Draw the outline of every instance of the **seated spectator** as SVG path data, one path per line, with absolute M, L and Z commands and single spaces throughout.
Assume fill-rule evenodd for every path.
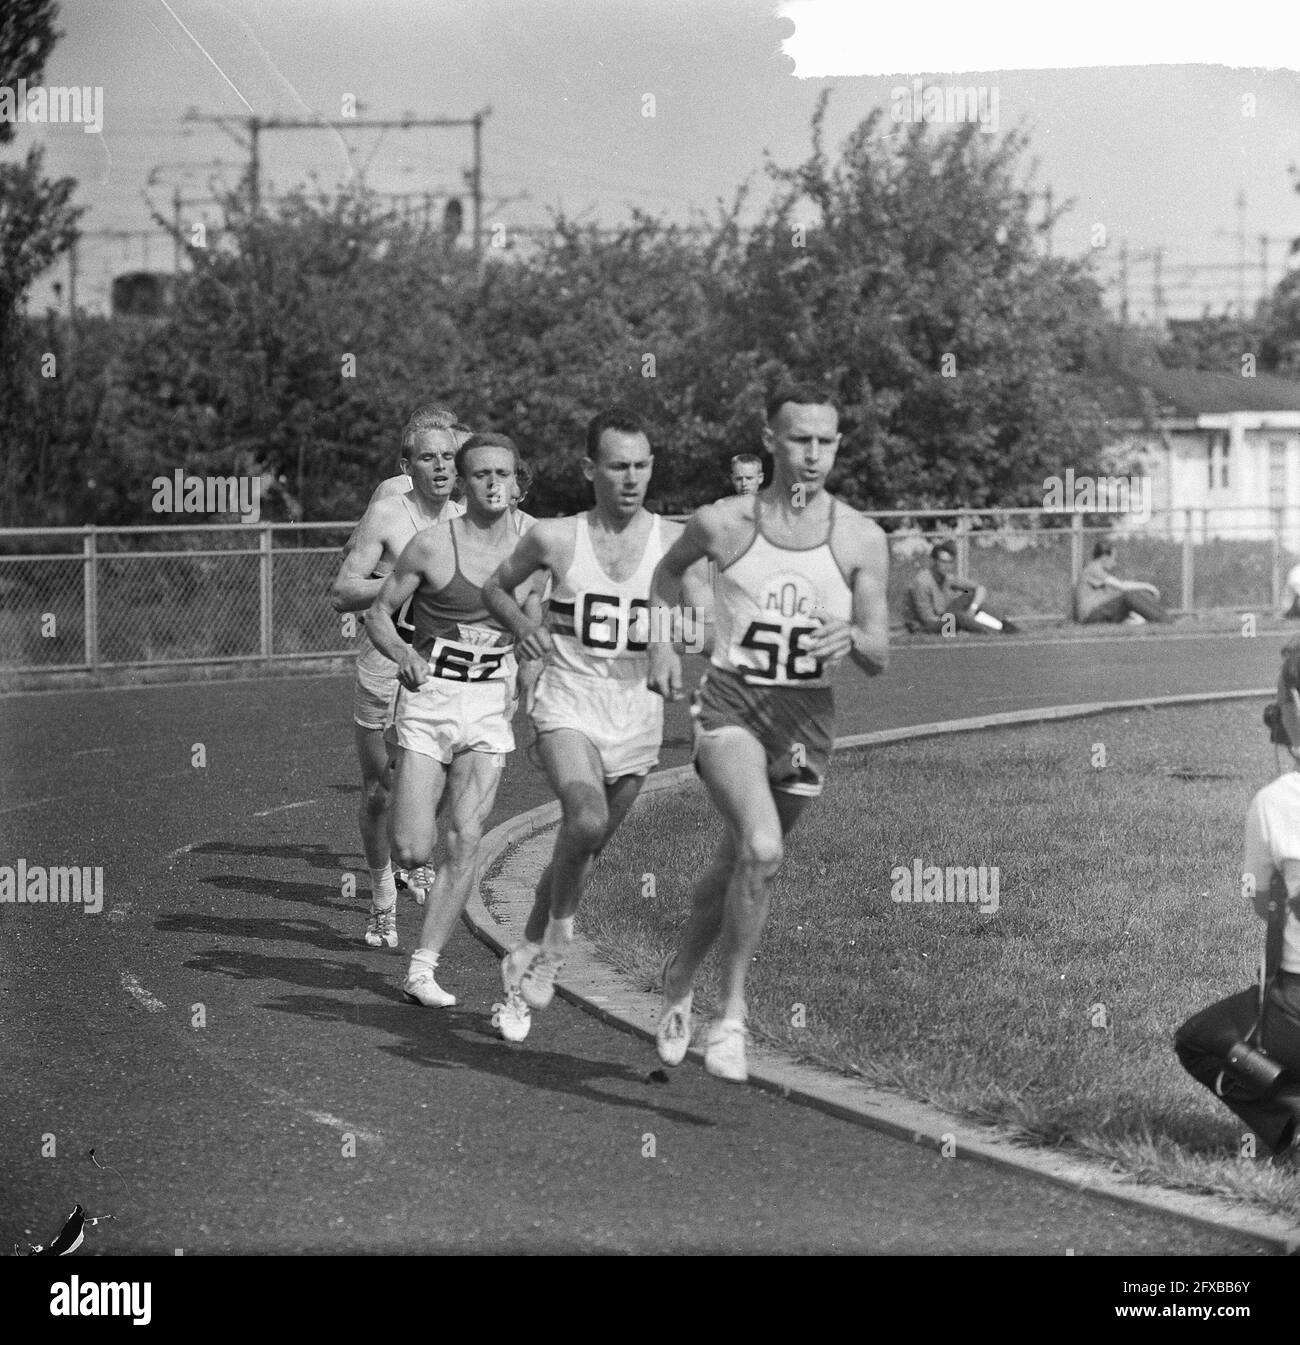
M 1170 618 L 1161 604 L 1159 589 L 1147 582 L 1121 580 L 1112 573 L 1116 558 L 1114 543 L 1103 540 L 1096 543 L 1092 561 L 1084 567 L 1074 591 L 1074 620 L 1079 623 L 1122 622 L 1132 625 L 1166 621 Z
M 943 541 L 932 547 L 929 567 L 919 572 L 906 593 L 903 621 L 910 632 L 947 633 L 953 628 L 978 633 L 982 632 L 1019 633 L 1019 628 L 1014 623 L 985 609 L 986 590 L 972 581 L 955 578 L 956 548 L 951 541 Z M 951 623 L 945 623 L 944 617 L 952 617 Z

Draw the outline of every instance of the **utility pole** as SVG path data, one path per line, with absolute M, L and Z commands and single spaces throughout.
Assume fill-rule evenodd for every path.
M 1120 311 L 1121 327 L 1126 329 L 1129 321 L 1129 273 L 1128 266 L 1129 256 L 1127 239 L 1123 239 L 1120 246 L 1120 280 L 1121 296 Z
M 1245 216 L 1246 208 L 1246 198 L 1243 187 L 1238 193 L 1236 203 L 1238 215 L 1238 309 L 1239 321 L 1246 321 L 1246 273 L 1247 269 Z
M 471 185 L 473 205 L 473 248 L 476 258 L 481 258 L 482 250 L 482 124 L 485 113 L 475 114 L 473 120 L 473 160 Z
M 269 131 L 304 130 L 312 131 L 333 130 L 340 131 L 360 129 L 387 130 L 473 128 L 473 161 L 469 179 L 474 196 L 475 218 L 475 251 L 479 250 L 482 206 L 482 124 L 493 109 L 486 107 L 469 118 L 417 118 L 389 119 L 293 120 L 280 118 L 236 117 L 203 115 L 191 110 L 181 120 L 192 122 L 208 122 L 218 125 L 250 153 L 247 174 L 252 212 L 256 214 L 260 209 L 260 135 Z M 230 123 L 242 125 L 248 138 L 244 139 L 231 130 Z

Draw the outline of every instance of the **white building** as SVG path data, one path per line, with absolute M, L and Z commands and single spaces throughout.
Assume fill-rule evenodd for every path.
M 1147 475 L 1151 482 L 1152 526 L 1180 537 L 1190 528 L 1195 539 L 1213 536 L 1268 537 L 1279 527 L 1286 546 L 1300 546 L 1300 382 L 1265 374 L 1249 377 L 1146 365 L 1113 372 L 1103 379 L 1113 439 L 1108 451 L 1113 471 Z

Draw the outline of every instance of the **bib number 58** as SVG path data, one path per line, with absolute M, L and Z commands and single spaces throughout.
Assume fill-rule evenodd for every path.
M 766 660 L 765 666 L 746 668 L 747 675 L 770 680 L 815 680 L 821 676 L 823 663 L 806 652 L 806 641 L 818 631 L 816 626 L 792 626 L 787 629 L 776 623 L 752 622 L 739 644 L 742 648 L 760 651 Z

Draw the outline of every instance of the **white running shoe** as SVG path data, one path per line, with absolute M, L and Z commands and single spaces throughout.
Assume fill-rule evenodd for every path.
M 669 1001 L 667 989 L 668 970 L 675 958 L 674 954 L 665 959 L 662 971 L 661 980 L 663 998 L 656 1033 L 656 1044 L 658 1055 L 662 1062 L 671 1066 L 680 1065 L 685 1058 L 691 1041 L 693 992 L 689 992 L 681 999 Z
M 556 978 L 565 965 L 565 958 L 543 946 L 537 946 L 520 976 L 520 991 L 525 1001 L 531 1008 L 539 1010 L 546 1009 L 552 1000 Z
M 392 948 L 398 948 L 398 938 L 395 906 L 382 910 L 376 908 L 372 905 L 369 912 L 364 937 L 365 944 L 372 947 L 386 946 Z
M 503 957 L 501 964 L 502 981 L 505 993 L 505 1002 L 493 1005 L 493 1024 L 497 1026 L 505 1040 L 515 1042 L 523 1041 L 528 1035 L 531 1024 L 531 1011 L 520 990 L 520 983 L 523 973 L 536 950 L 536 946 L 524 943 Z
M 436 878 L 436 870 L 426 865 L 410 871 L 406 876 L 406 884 L 418 906 L 423 906 Z
M 704 1062 L 707 1073 L 724 1080 L 743 1083 L 748 1079 L 745 1053 L 746 1031 L 743 1024 L 734 1020 L 723 1020 L 714 1023 L 710 1030 L 706 1046 Z
M 412 963 L 403 987 L 404 996 L 407 1001 L 427 1007 L 451 1007 L 457 1004 L 457 998 L 439 986 L 434 975 L 436 964 L 431 964 L 423 960 Z

